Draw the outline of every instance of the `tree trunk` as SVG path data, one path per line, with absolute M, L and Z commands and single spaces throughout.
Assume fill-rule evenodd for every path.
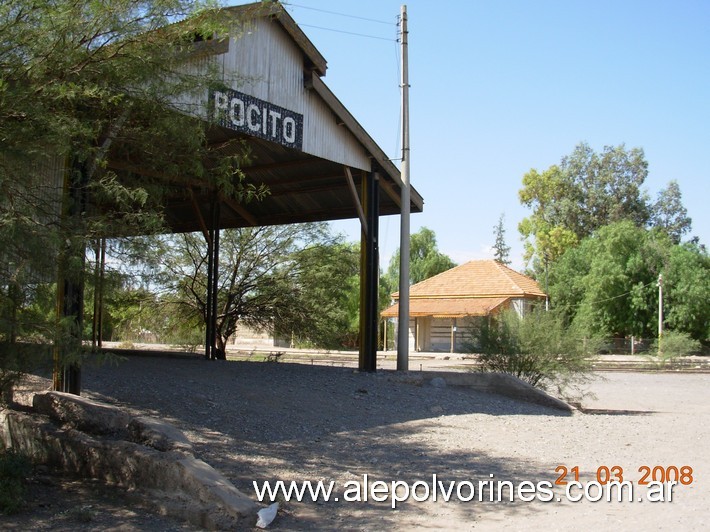
M 216 345 L 215 349 L 214 358 L 218 360 L 226 360 L 226 344 L 227 338 L 224 338 L 221 334 L 217 333 L 215 340 Z

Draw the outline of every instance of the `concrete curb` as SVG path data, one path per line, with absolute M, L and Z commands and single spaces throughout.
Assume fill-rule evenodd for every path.
M 504 373 L 436 371 L 423 371 L 411 372 L 404 374 L 393 373 L 393 378 L 407 382 L 417 381 L 421 383 L 427 382 L 435 386 L 441 386 L 442 382 L 448 385 L 466 387 L 488 393 L 494 393 L 515 399 L 548 407 L 567 412 L 572 412 L 576 409 L 560 399 L 551 396 L 514 376 Z
M 77 396 L 58 392 L 47 392 L 35 395 L 33 414 L 10 410 L 0 410 L 0 445 L 22 451 L 37 462 L 57 466 L 68 472 L 103 481 L 141 492 L 141 502 L 153 510 L 207 529 L 241 529 L 254 526 L 260 506 L 234 487 L 229 480 L 205 462 L 196 458 L 186 437 L 174 426 L 157 419 L 134 417 L 115 407 Z

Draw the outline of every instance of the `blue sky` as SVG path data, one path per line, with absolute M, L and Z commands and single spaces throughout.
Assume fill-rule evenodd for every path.
M 412 233 L 424 225 L 435 231 L 440 250 L 457 262 L 492 256 L 493 227 L 504 212 L 506 235 L 514 268 L 523 268 L 522 249 L 517 225 L 529 212 L 520 205 L 517 197 L 523 174 L 533 168 L 543 170 L 558 162 L 583 140 L 598 152 L 608 144 L 643 148 L 650 168 L 646 188 L 652 198 L 672 179 L 677 179 L 696 234 L 705 245 L 710 244 L 710 208 L 708 204 L 710 177 L 710 2 L 706 0 L 629 1 L 410 0 L 407 4 L 409 27 L 411 151 L 411 183 L 425 198 L 425 212 L 411 216 Z M 296 0 L 285 3 L 288 10 L 329 63 L 325 82 L 391 158 L 400 158 L 400 121 L 399 56 L 395 24 L 402 2 L 393 0 Z M 399 217 L 382 217 L 380 245 L 382 268 L 399 245 Z M 357 222 L 336 223 L 353 240 L 359 238 Z

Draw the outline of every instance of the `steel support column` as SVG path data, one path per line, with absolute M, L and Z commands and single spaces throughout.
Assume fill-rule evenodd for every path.
M 379 177 L 377 173 L 373 172 L 363 176 L 362 185 L 362 197 L 367 225 L 363 227 L 361 234 L 360 329 L 359 371 L 376 372 L 378 332 L 379 252 L 378 244 L 379 220 Z
M 215 207 L 216 212 L 216 216 L 212 231 L 213 251 L 212 292 L 212 342 L 211 346 L 212 350 L 211 359 L 225 359 L 226 355 L 222 350 L 217 347 L 217 329 L 218 307 L 219 271 L 220 241 L 220 229 L 219 225 L 220 209 L 220 205 L 218 202 Z
M 217 301 L 219 273 L 219 243 L 220 231 L 219 227 L 220 217 L 220 205 L 219 200 L 215 198 L 212 203 L 210 217 L 210 226 L 206 236 L 207 244 L 208 274 L 206 291 L 205 320 L 206 325 L 205 336 L 205 359 L 224 359 L 224 354 L 218 352 L 216 345 L 217 327 Z

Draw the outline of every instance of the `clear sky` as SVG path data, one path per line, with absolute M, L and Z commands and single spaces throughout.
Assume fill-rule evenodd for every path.
M 424 212 L 411 217 L 412 233 L 424 225 L 435 232 L 440 249 L 458 263 L 477 258 L 492 258 L 493 228 L 501 214 L 505 214 L 506 238 L 514 268 L 523 268 L 522 248 L 517 225 L 529 212 L 519 204 L 518 195 L 523 174 L 533 168 L 543 170 L 558 162 L 583 140 L 598 152 L 608 144 L 643 148 L 650 168 L 645 190 L 653 197 L 671 180 L 677 179 L 696 234 L 705 245 L 710 244 L 710 38 L 710 0 L 534 0 L 409 0 L 408 1 L 411 145 L 411 183 L 425 198 Z M 324 81 L 391 158 L 400 158 L 400 72 L 396 22 L 403 2 L 396 0 L 293 0 L 285 7 L 326 59 L 329 67 Z M 399 216 L 381 218 L 381 265 L 385 269 L 392 253 L 399 245 Z M 357 222 L 335 224 L 353 240 L 360 238 Z

